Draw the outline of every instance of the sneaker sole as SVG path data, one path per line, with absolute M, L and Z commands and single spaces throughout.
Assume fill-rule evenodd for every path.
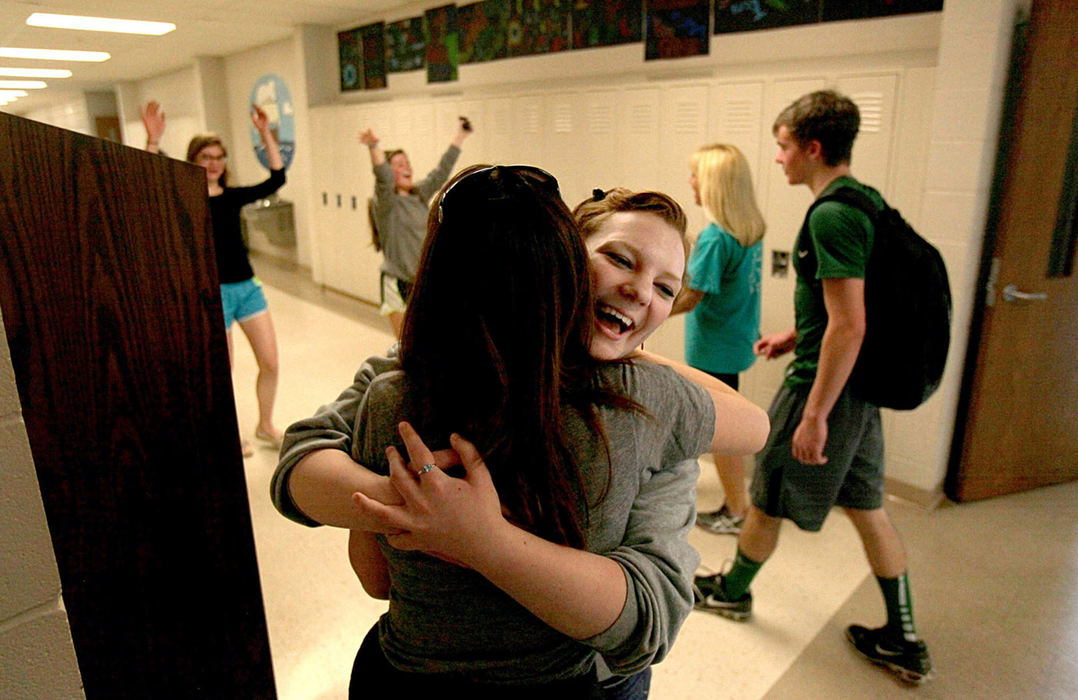
M 709 606 L 705 603 L 694 603 L 694 609 L 699 611 L 706 612 L 737 622 L 744 622 L 749 620 L 751 616 L 751 611 L 747 612 L 732 610 L 726 608 Z
M 933 675 L 932 671 L 923 674 L 894 663 L 890 662 L 867 655 L 862 650 L 857 647 L 848 631 L 846 635 L 847 640 L 858 655 L 866 660 L 891 672 L 901 681 L 909 685 L 920 685 L 931 679 Z
M 717 528 L 696 522 L 696 527 L 697 527 L 711 534 L 730 535 L 739 535 L 741 531 L 741 528 Z

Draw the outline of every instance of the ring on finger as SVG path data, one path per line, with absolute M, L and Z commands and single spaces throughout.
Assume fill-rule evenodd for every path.
M 427 463 L 422 466 L 418 471 L 418 476 L 421 476 L 437 468 L 436 464 L 432 463 Z

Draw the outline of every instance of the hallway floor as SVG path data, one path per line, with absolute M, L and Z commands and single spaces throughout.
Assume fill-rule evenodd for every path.
M 972 504 L 946 504 L 931 512 L 897 501 L 886 505 L 908 548 L 917 627 L 928 643 L 936 669 L 936 679 L 912 690 L 854 654 L 842 633 L 851 622 L 875 626 L 884 622 L 883 604 L 850 521 L 836 509 L 819 534 L 806 534 L 786 524 L 776 553 L 754 582 L 755 614 L 749 623 L 735 623 L 704 613 L 692 612 L 670 656 L 654 668 L 651 697 L 657 700 L 692 698 L 957 698 L 961 697 L 1066 698 L 1078 695 L 1078 513 L 1078 482 Z M 268 488 L 277 452 L 259 447 L 245 465 L 277 687 L 281 700 L 335 700 L 345 698 L 352 659 L 361 639 L 386 607 L 365 595 L 347 563 L 345 530 L 300 527 L 279 515 L 270 504 Z M 281 380 L 275 417 L 280 428 L 309 415 L 349 385 L 358 366 L 369 355 L 383 353 L 392 341 L 387 323 L 369 306 L 318 288 L 301 275 L 264 257 L 252 256 L 266 289 L 280 347 Z M 250 441 L 257 416 L 254 392 L 255 365 L 247 343 L 238 333 L 233 378 L 241 430 Z M 696 532 L 690 536 L 708 568 L 718 569 L 735 554 L 736 538 Z M 711 460 L 703 458 L 698 502 L 701 509 L 715 508 L 723 499 Z

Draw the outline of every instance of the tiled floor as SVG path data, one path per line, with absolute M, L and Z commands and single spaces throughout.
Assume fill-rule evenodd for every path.
M 842 635 L 848 623 L 880 624 L 885 613 L 851 523 L 837 510 L 819 534 L 806 534 L 787 524 L 778 549 L 752 586 L 756 604 L 753 621 L 742 625 L 702 613 L 692 613 L 671 655 L 655 668 L 651 697 L 660 700 L 688 698 L 852 698 L 925 697 L 1078 698 L 1078 482 L 974 504 L 946 505 L 930 513 L 895 501 L 887 506 L 907 544 L 917 621 L 938 670 L 935 681 L 909 690 L 852 653 Z M 274 451 L 261 449 L 245 463 L 278 691 L 282 700 L 344 699 L 352 658 L 361 638 L 384 609 L 384 603 L 366 597 L 346 561 L 346 532 L 328 528 L 308 529 L 283 519 L 269 503 L 268 481 L 277 460 Z M 281 380 L 276 418 L 281 427 L 308 415 L 350 383 L 353 372 L 366 356 L 383 352 L 391 341 L 387 323 L 367 306 L 321 290 L 268 260 L 256 258 L 278 333 L 281 356 Z M 236 337 L 235 379 L 240 425 L 249 434 L 255 422 L 254 363 L 244 339 Z M 707 567 L 718 568 L 734 554 L 735 539 L 696 532 L 691 536 Z M 715 507 L 722 499 L 714 468 L 705 460 L 699 488 L 700 507 Z

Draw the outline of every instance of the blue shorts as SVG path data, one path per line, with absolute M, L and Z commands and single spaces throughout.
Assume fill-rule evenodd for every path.
M 220 285 L 223 311 L 226 330 L 230 330 L 234 321 L 242 322 L 268 311 L 268 305 L 262 289 L 262 284 L 255 276 L 248 280 L 236 283 L 226 283 Z
M 800 421 L 810 386 L 791 388 L 784 385 L 775 397 L 770 410 L 771 432 L 764 448 L 757 456 L 757 465 L 750 489 L 754 505 L 769 516 L 792 520 L 801 530 L 818 531 L 834 505 L 861 510 L 873 510 L 882 507 L 884 479 L 884 448 L 879 409 L 852 396 L 847 388 L 842 391 L 828 419 L 828 435 L 824 450 L 829 462 L 823 465 L 805 465 L 792 456 L 792 437 Z

